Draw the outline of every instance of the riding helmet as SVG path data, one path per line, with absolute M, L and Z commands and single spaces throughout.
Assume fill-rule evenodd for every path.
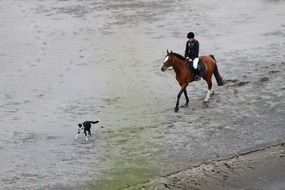
M 187 38 L 194 38 L 194 33 L 193 32 L 189 32 L 187 36 Z

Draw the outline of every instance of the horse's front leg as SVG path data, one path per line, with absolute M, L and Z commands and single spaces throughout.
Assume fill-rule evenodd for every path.
M 184 92 L 185 93 L 186 86 L 184 85 L 183 85 L 177 96 L 177 100 L 175 108 L 175 112 L 178 112 L 179 108 L 179 101 L 182 93 Z
M 186 88 L 184 89 L 184 93 L 186 101 L 186 106 L 187 104 L 188 106 L 189 100 Z

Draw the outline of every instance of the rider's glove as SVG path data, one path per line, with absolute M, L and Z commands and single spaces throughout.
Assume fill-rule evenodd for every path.
M 188 57 L 186 57 L 186 61 L 187 60 L 191 62 L 193 60 Z

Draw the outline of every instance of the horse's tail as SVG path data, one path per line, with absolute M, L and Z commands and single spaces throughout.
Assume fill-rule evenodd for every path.
M 211 58 L 216 62 L 214 70 L 214 75 L 218 84 L 218 86 L 222 86 L 224 83 L 222 78 L 218 70 L 217 62 L 214 56 L 215 55 L 210 55 Z
M 211 54 L 210 57 L 215 61 L 216 61 L 215 57 L 213 57 L 215 56 Z

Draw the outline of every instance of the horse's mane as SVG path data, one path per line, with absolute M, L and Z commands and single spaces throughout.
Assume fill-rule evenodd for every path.
M 180 59 L 182 59 L 184 61 L 187 59 L 183 56 L 177 53 L 173 52 L 174 55 Z

